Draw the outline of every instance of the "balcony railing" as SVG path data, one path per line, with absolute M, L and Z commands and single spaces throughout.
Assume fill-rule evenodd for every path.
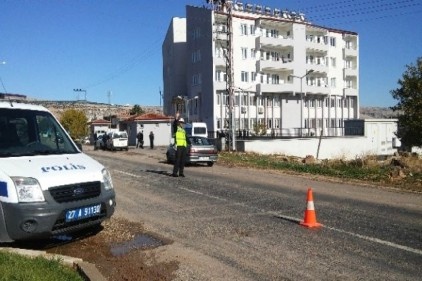
M 293 61 L 286 59 L 281 59 L 277 60 L 261 60 L 257 61 L 257 72 L 266 71 L 279 71 L 292 70 L 293 68 Z
M 256 38 L 256 49 L 260 49 L 262 46 L 276 48 L 280 48 L 293 47 L 293 41 L 292 37 L 284 37 L 280 36 L 275 38 L 271 37 L 260 36 Z
M 267 93 L 273 93 L 288 92 L 292 92 L 294 91 L 294 87 L 293 83 L 282 83 L 278 84 L 257 84 L 256 89 L 256 90 L 258 94 Z

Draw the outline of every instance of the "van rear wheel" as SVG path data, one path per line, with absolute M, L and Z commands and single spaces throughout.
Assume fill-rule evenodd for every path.
M 215 162 L 207 162 L 207 165 L 210 167 L 212 167 L 214 163 Z

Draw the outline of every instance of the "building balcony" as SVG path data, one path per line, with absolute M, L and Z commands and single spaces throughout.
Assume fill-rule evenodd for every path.
M 328 52 L 329 48 L 329 45 L 324 43 L 325 42 L 318 42 L 314 40 L 306 40 L 306 45 L 305 45 L 308 51 L 326 52 Z
M 229 40 L 228 39 L 227 33 L 220 32 L 216 32 L 218 33 L 215 33 L 215 40 L 225 41 Z
M 356 77 L 358 76 L 358 72 L 357 68 L 345 68 L 344 70 L 343 68 L 344 77 L 348 77 L 352 76 Z
M 277 49 L 278 48 L 282 49 L 288 47 L 292 48 L 294 44 L 293 43 L 293 39 L 290 37 L 284 37 L 280 36 L 276 38 L 272 37 L 270 37 L 260 36 L 256 38 L 256 49 L 258 50 L 262 48 L 260 47 L 269 47 Z
M 292 83 L 284 83 L 280 84 L 257 84 L 256 87 L 256 91 L 258 95 L 264 93 L 276 93 L 287 92 L 292 93 L 294 90 L 294 84 Z
M 226 62 L 226 58 L 222 56 L 220 57 L 215 57 L 214 62 L 215 65 L 218 66 L 223 66 L 225 67 L 227 63 Z
M 344 48 L 343 50 L 344 58 L 349 57 L 356 57 L 358 56 L 358 52 L 357 49 L 353 48 Z
M 344 88 L 343 91 L 343 95 L 346 96 L 358 96 L 358 90 L 355 88 Z
M 226 81 L 215 81 L 214 84 L 214 90 L 218 91 L 225 90 L 226 90 L 227 86 L 227 85 Z
M 292 70 L 293 68 L 293 61 L 289 60 L 284 60 L 284 63 L 282 59 L 278 60 L 261 60 L 257 61 L 257 65 L 256 72 L 258 73 L 264 71 L 281 71 Z
M 328 95 L 330 94 L 330 90 L 328 86 L 324 85 L 319 86 L 315 85 L 303 85 L 303 91 L 305 94 L 322 95 Z
M 328 73 L 328 66 L 324 64 L 307 63 L 306 62 L 306 66 L 308 69 L 312 69 L 315 71 L 313 72 L 324 73 Z

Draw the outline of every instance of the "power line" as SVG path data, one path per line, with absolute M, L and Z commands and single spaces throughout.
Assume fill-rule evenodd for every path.
M 4 90 L 5 93 L 8 93 L 5 87 L 2 79 L 1 78 L 0 76 L 0 81 Z
M 146 60 L 151 58 L 151 54 L 157 49 L 154 47 L 160 43 L 161 39 L 158 39 L 153 42 L 153 46 L 151 47 L 145 52 L 132 58 L 131 61 L 121 67 L 116 71 L 109 74 L 104 78 L 94 83 L 90 84 L 83 88 L 92 88 L 100 85 L 110 81 L 129 71 L 135 67 L 137 65 Z
M 394 9 L 394 10 L 418 6 L 422 5 L 422 3 L 408 3 L 414 1 L 402 1 L 400 2 L 392 3 L 373 6 L 353 9 L 345 11 L 340 11 L 335 13 L 331 13 L 310 17 L 311 19 L 315 20 L 322 19 L 322 20 L 326 19 L 330 19 L 342 17 L 350 17 L 354 16 L 371 14 L 376 13 L 389 11 Z

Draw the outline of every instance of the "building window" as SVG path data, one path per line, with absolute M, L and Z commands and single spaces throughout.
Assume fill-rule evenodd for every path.
M 256 81 L 256 72 L 251 72 L 251 81 L 254 82 Z
M 192 78 L 192 83 L 193 85 L 197 85 L 201 84 L 202 80 L 201 82 L 201 74 L 195 74 L 197 75 L 193 75 Z
M 333 88 L 337 87 L 336 86 L 336 78 L 331 78 L 330 81 L 330 86 Z
M 249 98 L 249 104 L 252 106 L 256 106 L 256 97 L 254 95 L 250 95 Z
M 336 67 L 336 58 L 334 57 L 332 57 L 330 58 L 331 64 L 332 67 Z
M 330 45 L 334 47 L 336 46 L 336 38 L 334 37 L 330 37 Z
M 241 105 L 247 105 L 248 99 L 247 93 L 243 93 L 241 96 L 242 100 L 241 101 Z
M 192 62 L 195 63 L 201 61 L 201 54 L 200 50 L 198 50 L 192 53 Z
M 192 35 L 193 39 L 196 39 L 201 37 L 201 34 L 200 27 L 196 27 L 193 31 Z
M 253 47 L 250 51 L 251 58 L 255 59 L 256 57 L 256 51 Z
M 274 99 L 274 106 L 279 107 L 280 105 L 280 97 L 279 96 L 275 96 Z
M 221 82 L 223 82 L 228 81 L 226 80 L 227 76 L 225 72 L 221 70 L 216 70 L 216 81 Z
M 250 25 L 250 33 L 251 35 L 255 35 L 255 25 Z
M 272 74 L 271 77 L 271 84 L 279 84 L 280 78 L 279 80 L 279 75 L 275 74 Z
M 242 71 L 241 74 L 241 81 L 244 82 L 248 82 L 248 72 L 244 71 Z
M 280 119 L 278 118 L 276 118 L 274 119 L 275 123 L 275 128 L 279 129 L 280 127 Z
M 241 24 L 241 35 L 248 35 L 248 29 L 247 24 Z
M 243 48 L 242 46 L 241 51 L 242 55 L 242 59 L 247 59 L 247 48 Z

